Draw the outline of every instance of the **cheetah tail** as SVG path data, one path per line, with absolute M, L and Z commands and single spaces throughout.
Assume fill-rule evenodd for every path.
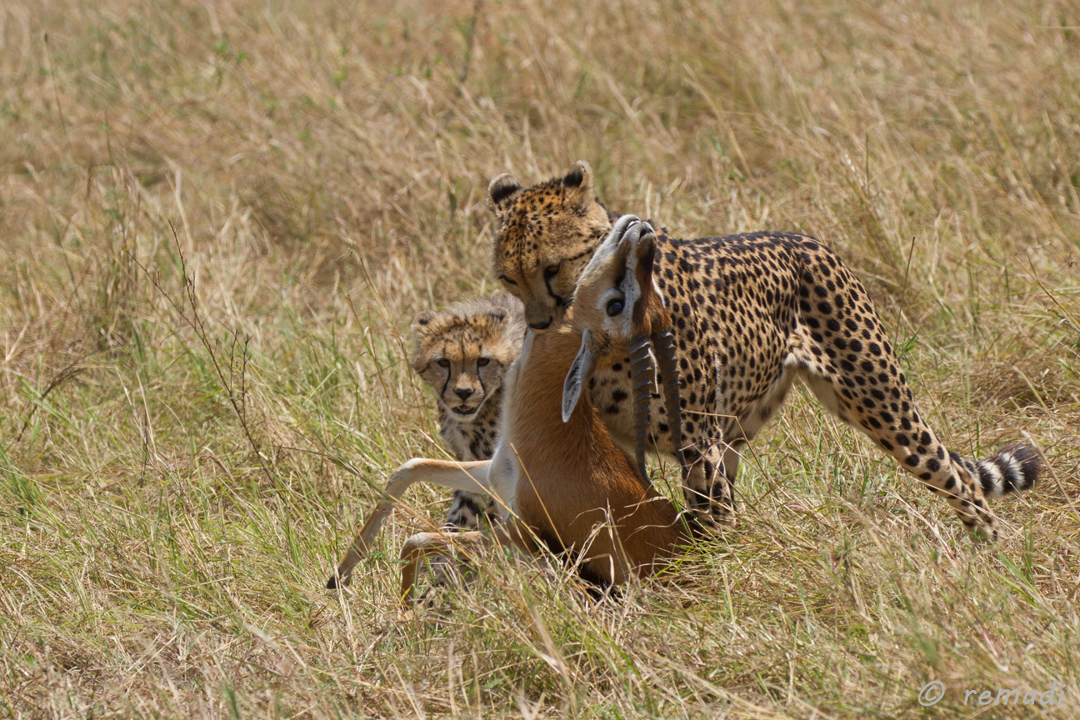
M 964 464 L 972 474 L 978 478 L 984 494 L 988 498 L 997 498 L 1007 494 L 1031 489 L 1038 479 L 1042 468 L 1039 452 L 1028 443 L 1017 442 L 1008 445 L 987 459 L 979 461 L 971 461 L 960 458 L 953 454 L 954 458 Z

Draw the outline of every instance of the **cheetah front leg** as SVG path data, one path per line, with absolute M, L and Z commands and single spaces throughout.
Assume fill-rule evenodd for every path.
M 718 526 L 733 527 L 735 522 L 734 471 L 737 467 L 737 461 L 733 464 L 732 473 L 727 471 L 725 450 L 728 446 L 714 432 L 692 444 L 685 454 L 689 469 L 684 479 L 684 496 L 687 506 L 699 519 Z M 705 446 L 703 452 L 696 449 Z
M 481 529 L 483 519 L 491 523 L 496 522 L 498 515 L 498 505 L 494 497 L 487 495 L 458 490 L 454 493 L 451 506 L 448 512 L 442 530 L 447 531 L 472 531 Z

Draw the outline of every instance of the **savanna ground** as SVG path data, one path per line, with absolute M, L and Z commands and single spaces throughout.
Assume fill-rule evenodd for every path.
M 1074 717 L 1080 714 L 1080 434 L 1080 11 L 1070 2 L 986 2 L 944 11 L 920 2 L 573 3 L 253 1 L 25 0 L 0 7 L 0 713 L 16 718 L 473 716 L 690 717 Z M 444 617 L 403 615 L 396 603 L 396 549 L 407 534 L 441 518 L 445 493 L 416 488 L 346 593 L 321 588 L 390 469 L 411 456 L 439 456 L 430 396 L 406 370 L 403 336 L 414 313 L 492 289 L 487 180 L 509 169 L 528 185 L 564 171 L 578 157 L 590 161 L 608 207 L 654 218 L 683 236 L 770 229 L 810 232 L 838 250 L 870 288 L 925 414 L 953 450 L 977 457 L 1027 433 L 1051 466 L 1034 492 L 994 504 L 1007 529 L 995 548 L 974 545 L 949 510 L 851 429 L 837 424 L 801 389 L 750 450 L 742 468 L 739 528 L 691 549 L 677 585 L 633 587 L 620 603 L 589 604 L 565 574 L 494 557 Z M 1056 683 L 1058 705 L 977 708 L 966 690 L 1044 692 Z M 923 709 L 916 695 L 932 679 L 947 687 L 940 704 Z

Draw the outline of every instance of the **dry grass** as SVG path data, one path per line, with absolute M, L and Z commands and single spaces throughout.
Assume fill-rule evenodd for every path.
M 326 0 L 250 2 L 50 1 L 0 6 L 0 713 L 16 717 L 566 716 L 599 717 L 954 717 L 978 712 L 964 690 L 1068 688 L 1061 706 L 982 708 L 983 717 L 1074 717 L 1079 714 L 1080 408 L 1080 13 L 1065 0 L 1024 5 L 1000 0 L 940 11 L 931 3 L 570 3 L 374 2 L 354 8 Z M 954 450 L 976 456 L 1026 432 L 1045 452 L 1054 471 L 1032 494 L 996 505 L 1010 530 L 997 548 L 974 547 L 949 512 L 851 430 L 835 424 L 802 392 L 759 438 L 742 473 L 740 529 L 690 551 L 679 585 L 631 589 L 623 603 L 589 606 L 560 574 L 494 559 L 444 622 L 403 618 L 394 604 L 395 549 L 409 531 L 444 511 L 439 492 L 412 491 L 417 514 L 400 513 L 350 591 L 338 596 L 319 589 L 388 471 L 411 455 L 438 455 L 429 397 L 408 374 L 400 337 L 413 313 L 491 288 L 486 181 L 507 168 L 529 183 L 562 171 L 577 157 L 591 161 L 608 207 L 653 217 L 687 236 L 767 228 L 809 231 L 840 251 L 866 281 L 899 348 L 923 411 Z M 941 704 L 924 710 L 915 696 L 933 678 L 949 688 Z

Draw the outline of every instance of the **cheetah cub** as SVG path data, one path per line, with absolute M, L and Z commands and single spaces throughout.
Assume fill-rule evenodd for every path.
M 411 367 L 436 394 L 440 436 L 457 461 L 490 460 L 497 442 L 503 390 L 502 382 L 507 369 L 520 356 L 525 330 L 524 312 L 521 302 L 509 294 L 504 293 L 456 304 L 444 310 L 421 312 L 415 317 L 412 328 L 414 340 Z M 496 516 L 494 502 L 491 498 L 458 490 L 455 495 L 445 523 L 446 528 L 474 530 L 478 528 L 481 515 Z

